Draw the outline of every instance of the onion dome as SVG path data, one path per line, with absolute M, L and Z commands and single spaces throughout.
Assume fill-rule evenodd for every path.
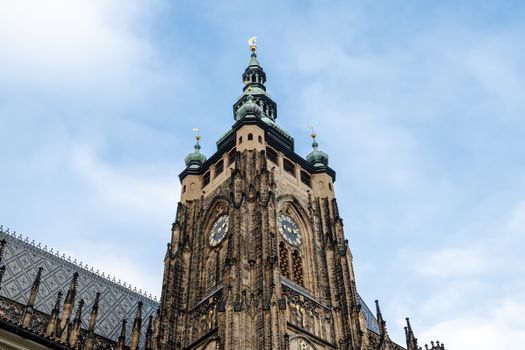
M 312 147 L 313 147 L 313 151 L 306 156 L 306 160 L 316 168 L 320 168 L 327 167 L 328 165 L 328 155 L 324 152 L 318 150 L 318 144 L 316 141 L 316 136 L 317 136 L 313 131 L 311 135 L 311 136 L 313 140 Z
M 196 143 L 194 147 L 194 152 L 188 154 L 185 158 L 185 163 L 187 167 L 187 168 L 196 169 L 201 167 L 202 165 L 207 159 L 200 151 L 201 147 L 199 143 L 201 137 L 198 133 L 198 129 L 194 129 L 197 133 L 196 138 L 195 136 L 196 142 Z

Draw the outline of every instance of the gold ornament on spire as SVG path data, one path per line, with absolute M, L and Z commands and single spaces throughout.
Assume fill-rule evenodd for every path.
M 201 138 L 200 134 L 199 133 L 199 128 L 193 128 L 193 131 L 196 133 L 195 138 L 198 143 Z
M 256 36 L 251 37 L 248 41 L 248 45 L 249 45 L 251 51 L 254 52 L 255 52 L 257 48 L 256 41 Z
M 310 135 L 315 142 L 315 139 L 317 135 L 315 132 L 314 127 L 311 125 L 306 126 L 311 130 L 311 135 Z

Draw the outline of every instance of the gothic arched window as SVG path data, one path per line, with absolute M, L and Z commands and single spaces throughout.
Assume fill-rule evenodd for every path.
M 279 245 L 279 264 L 281 272 L 282 275 L 287 278 L 290 278 L 289 267 L 289 261 L 288 250 L 285 245 L 285 243 L 281 241 Z
M 292 259 L 293 277 L 293 281 L 298 284 L 302 286 L 304 286 L 304 282 L 303 269 L 302 259 L 298 250 L 294 250 L 292 254 Z

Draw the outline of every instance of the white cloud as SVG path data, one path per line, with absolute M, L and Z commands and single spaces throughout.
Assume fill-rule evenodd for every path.
M 53 0 L 44 2 L 36 0 L 8 0 L 0 3 L 0 73 L 3 77 L 0 87 L 5 86 L 8 92 L 26 92 L 30 87 L 47 96 L 52 93 L 74 96 L 74 92 L 78 94 L 89 92 L 97 92 L 100 98 L 107 92 L 114 96 L 126 92 L 141 96 L 136 90 L 152 84 L 157 84 L 160 78 L 151 72 L 152 63 L 157 59 L 155 51 L 139 28 L 145 27 L 147 16 L 156 1 L 88 0 Z M 141 25 L 136 25 L 140 19 Z
M 507 228 L 512 237 L 524 239 L 525 237 L 525 201 L 521 201 L 521 202 L 517 204 L 510 214 L 507 226 Z
M 167 166 L 155 165 L 150 169 L 144 164 L 136 164 L 134 168 L 130 167 L 120 169 L 113 167 L 99 159 L 87 148 L 78 146 L 73 148 L 71 155 L 72 166 L 77 175 L 86 181 L 86 185 L 93 190 L 92 195 L 96 197 L 94 201 L 99 205 L 108 208 L 114 213 L 121 212 L 131 216 L 139 215 L 146 220 L 166 219 L 172 217 L 177 204 L 180 186 L 174 165 Z
M 419 263 L 414 266 L 417 272 L 425 278 L 433 278 L 437 277 L 444 278 L 463 278 L 479 276 L 480 274 L 487 273 L 491 266 L 491 261 L 486 259 L 486 254 L 479 250 L 468 247 L 455 248 L 451 247 L 447 247 L 442 249 L 428 253 L 422 254 L 418 256 Z
M 447 349 L 472 349 L 485 350 L 515 348 L 517 344 L 521 344 L 525 342 L 525 318 L 522 317 L 525 312 L 525 300 L 521 299 L 508 299 L 504 300 L 500 300 L 495 304 L 485 304 L 484 315 L 470 316 L 466 313 L 461 317 L 449 319 L 425 330 L 417 335 L 422 346 L 423 340 L 438 339 L 444 342 Z

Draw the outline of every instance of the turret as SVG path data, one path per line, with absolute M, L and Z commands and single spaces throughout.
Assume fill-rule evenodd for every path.
M 200 152 L 201 147 L 199 142 L 201 138 L 201 137 L 198 132 L 198 128 L 193 130 L 197 133 L 195 137 L 196 141 L 196 143 L 194 147 L 194 152 L 192 152 L 185 157 L 185 161 L 186 167 L 192 169 L 196 169 L 200 168 L 207 158 L 202 154 Z
M 317 137 L 316 133 L 315 133 L 312 128 L 312 132 L 311 136 L 313 140 L 312 147 L 313 147 L 313 151 L 306 156 L 306 160 L 316 168 L 326 168 L 328 165 L 328 155 L 318 149 L 318 144 L 316 141 L 316 137 Z

